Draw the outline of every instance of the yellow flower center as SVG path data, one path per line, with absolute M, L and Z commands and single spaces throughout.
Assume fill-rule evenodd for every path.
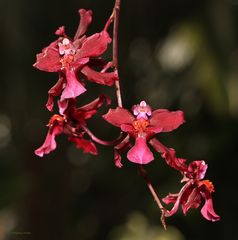
M 215 191 L 214 186 L 212 182 L 208 180 L 204 180 L 199 182 L 201 183 L 198 185 L 202 185 L 202 184 L 206 185 L 206 186 L 209 190 L 210 192 L 214 192 Z
M 149 124 L 149 121 L 144 119 L 138 119 L 140 120 L 136 120 L 133 122 L 133 126 L 136 131 L 140 133 L 143 132 L 145 132 L 146 129 Z
M 48 125 L 47 123 L 48 128 L 49 127 L 52 127 L 56 120 L 58 123 L 63 123 L 64 122 L 64 118 L 62 116 L 55 114 L 50 118 Z
M 70 54 L 68 55 L 64 55 L 64 57 L 62 57 L 60 61 L 62 64 L 62 68 L 66 68 L 69 67 L 74 60 L 74 55 Z

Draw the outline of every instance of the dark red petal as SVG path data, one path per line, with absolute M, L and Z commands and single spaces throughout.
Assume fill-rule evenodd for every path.
M 129 111 L 123 108 L 119 107 L 115 108 L 117 109 L 109 109 L 108 113 L 102 116 L 105 120 L 115 126 L 120 127 L 121 127 L 122 124 L 132 124 L 135 118 L 134 117 Z
M 86 111 L 84 112 L 90 111 L 94 109 L 96 109 L 102 106 L 102 105 L 105 100 L 107 105 L 109 105 L 111 102 L 110 98 L 103 94 L 101 95 L 97 98 L 91 102 L 77 109 L 77 110 L 82 111 Z
M 165 146 L 159 141 L 155 138 L 154 138 L 149 141 L 149 142 L 154 148 L 155 150 L 161 154 L 161 155 L 165 160 L 168 165 L 182 172 L 183 172 L 187 171 L 188 167 L 186 163 L 186 160 L 181 158 L 177 158 L 176 155 L 176 151 L 172 148 L 168 148 Z
M 86 32 L 88 27 L 92 20 L 92 11 L 90 10 L 86 11 L 85 9 L 81 9 L 79 10 L 80 18 L 80 23 L 76 33 L 74 39 L 78 39 L 81 36 Z
M 154 158 L 153 154 L 148 147 L 146 143 L 146 138 L 144 137 L 137 137 L 136 140 L 135 144 L 129 151 L 127 155 L 127 158 L 132 162 L 139 164 L 147 164 L 153 160 L 154 160 Z
M 91 102 L 79 108 L 75 109 L 74 113 L 73 114 L 74 118 L 79 119 L 88 119 L 92 117 L 93 115 L 97 113 L 97 109 L 101 107 L 104 101 L 105 101 L 107 105 L 111 103 L 111 100 L 105 95 L 100 95 L 100 96 Z
M 190 188 L 191 183 L 189 182 L 185 184 L 182 188 L 178 194 L 170 194 L 161 200 L 166 203 L 173 203 L 174 201 L 174 205 L 173 207 L 170 211 L 166 211 L 165 213 L 165 217 L 169 217 L 176 213 L 179 207 L 179 205 L 180 205 L 184 194 L 187 190 L 188 189 Z M 172 197 L 173 196 L 175 197 Z
M 162 132 L 169 132 L 177 128 L 182 124 L 185 122 L 184 117 L 184 115 L 182 111 L 173 111 L 171 112 L 165 109 L 159 109 L 152 112 L 152 115 L 150 119 L 150 124 L 151 126 L 155 126 L 162 129 Z
M 54 97 L 51 95 L 49 95 L 48 98 L 46 105 L 45 105 L 48 110 L 51 111 L 53 110 L 54 104 Z
M 119 144 L 114 147 L 114 160 L 115 164 L 118 168 L 122 168 L 123 166 L 123 164 L 121 162 L 121 154 L 125 152 L 127 149 L 131 147 L 131 145 L 129 135 L 127 135 Z
M 89 80 L 96 83 L 105 85 L 110 86 L 112 86 L 118 78 L 118 74 L 114 72 L 106 72 L 104 73 L 98 72 L 94 70 L 87 66 L 84 66 L 81 70 L 81 71 L 87 78 Z
M 103 54 L 106 50 L 108 45 L 111 41 L 111 39 L 109 35 L 106 31 L 101 31 L 103 32 L 97 33 L 87 38 L 86 39 L 83 43 L 81 48 L 76 52 L 75 59 L 83 58 L 88 57 L 97 57 Z
M 55 85 L 48 91 L 48 96 L 49 94 L 48 100 L 46 106 L 49 111 L 52 111 L 53 110 L 54 102 L 54 97 L 59 96 L 61 94 L 63 87 L 63 85 L 65 81 L 64 77 L 60 76 L 59 79 Z
M 123 165 L 121 161 L 121 156 L 119 152 L 115 149 L 114 152 L 114 162 L 116 167 L 121 168 L 123 167 Z
M 85 153 L 89 153 L 95 155 L 97 155 L 98 154 L 97 149 L 95 145 L 92 141 L 81 138 L 71 137 L 69 137 L 69 140 L 75 143 L 77 148 L 82 149 Z
M 75 98 L 85 92 L 86 90 L 82 84 L 79 81 L 76 77 L 75 72 L 70 70 L 66 70 L 66 86 L 62 93 L 61 97 L 61 101 L 65 100 L 63 99 Z
M 61 70 L 62 65 L 60 61 L 60 57 L 57 46 L 58 40 L 52 43 L 47 47 L 42 50 L 42 53 L 37 54 L 36 58 L 37 58 L 36 62 L 33 66 L 39 69 L 40 70 L 50 72 L 57 72 Z

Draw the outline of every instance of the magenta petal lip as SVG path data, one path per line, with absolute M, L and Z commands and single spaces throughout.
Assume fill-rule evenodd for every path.
M 154 158 L 153 154 L 148 147 L 146 143 L 146 138 L 142 137 L 137 137 L 136 140 L 135 144 L 129 151 L 127 155 L 127 158 L 132 162 L 140 164 L 147 164 L 153 160 Z
M 57 145 L 56 146 L 55 135 L 50 134 L 48 133 L 46 138 L 45 141 L 42 146 L 35 150 L 35 154 L 39 156 L 39 157 L 43 157 L 45 153 L 46 154 L 49 154 L 50 152 L 55 150 Z
M 82 84 L 78 81 L 75 75 L 75 72 L 73 71 L 66 71 L 66 75 L 67 81 L 66 86 L 62 93 L 61 97 L 61 101 L 65 99 L 74 98 L 75 98 L 85 92 L 86 90 Z

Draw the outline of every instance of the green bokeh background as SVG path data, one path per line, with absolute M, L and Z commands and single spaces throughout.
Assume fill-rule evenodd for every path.
M 168 232 L 162 229 L 160 223 L 160 213 L 136 167 L 124 158 L 124 169 L 119 169 L 114 166 L 112 149 L 99 146 L 100 155 L 96 157 L 82 154 L 63 136 L 58 137 L 58 147 L 56 151 L 41 159 L 34 155 L 34 150 L 43 143 L 47 130 L 46 125 L 51 115 L 44 107 L 47 97 L 47 91 L 56 81 L 58 75 L 38 71 L 32 67 L 37 53 L 55 39 L 54 32 L 60 25 L 65 25 L 68 34 L 72 36 L 78 24 L 79 18 L 77 12 L 79 8 L 93 9 L 94 15 L 93 22 L 89 29 L 90 34 L 100 31 L 110 14 L 114 3 L 110 0 L 72 0 L 66 1 L 0 0 L 1 87 L 0 104 L 0 239 L 67 240 L 175 240 L 237 239 L 237 176 L 238 91 L 238 70 L 237 66 L 238 52 L 238 0 L 203 0 L 199 1 L 183 0 L 178 1 L 168 0 L 122 0 L 119 39 L 119 65 L 123 102 L 128 108 L 142 100 L 146 100 L 153 108 L 182 109 L 188 122 L 172 133 L 160 134 L 159 138 L 165 145 L 175 148 L 179 156 L 192 160 L 205 159 L 209 165 L 207 176 L 215 185 L 217 191 L 213 194 L 215 209 L 221 217 L 221 222 L 211 223 L 202 218 L 199 210 L 191 210 L 185 218 L 181 212 L 168 219 Z M 146 167 L 160 196 L 164 196 L 169 192 L 177 192 L 181 187 L 180 176 L 174 169 L 169 169 L 161 158 L 156 154 L 156 160 Z M 97 116 L 90 121 L 91 129 L 99 136 L 112 140 L 119 130 L 110 126 Z M 107 93 L 113 100 L 113 108 L 116 104 L 114 90 L 93 84 L 88 84 L 89 92 L 79 98 L 79 104 L 89 101 L 100 93 Z M 104 113 L 108 110 L 104 108 L 99 113 Z M 110 57 L 110 52 L 105 57 Z

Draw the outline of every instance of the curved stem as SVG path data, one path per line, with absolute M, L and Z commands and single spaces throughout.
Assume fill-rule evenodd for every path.
M 114 16 L 115 12 L 113 8 L 113 11 L 111 15 L 105 25 L 104 30 L 105 31 L 107 31 L 108 28 L 113 21 L 114 20 Z
M 113 12 L 114 19 L 113 36 L 113 65 L 117 74 L 118 74 L 118 34 L 119 20 L 120 6 L 121 0 L 115 0 L 115 4 Z M 116 80 L 115 83 L 116 88 L 116 92 L 118 104 L 119 107 L 122 107 L 122 102 L 120 86 L 119 80 Z
M 108 146 L 112 146 L 116 145 L 121 141 L 123 137 L 123 133 L 121 132 L 118 138 L 112 141 L 107 141 L 97 138 L 86 126 L 82 125 L 81 126 L 81 127 L 89 136 L 93 141 L 98 143 L 102 145 Z
M 164 228 L 164 229 L 168 229 L 167 228 L 165 220 L 165 214 L 167 211 L 168 210 L 164 208 L 154 188 L 150 180 L 146 171 L 142 165 L 139 165 L 138 168 L 141 175 L 145 180 L 148 187 L 161 212 L 161 221 Z

